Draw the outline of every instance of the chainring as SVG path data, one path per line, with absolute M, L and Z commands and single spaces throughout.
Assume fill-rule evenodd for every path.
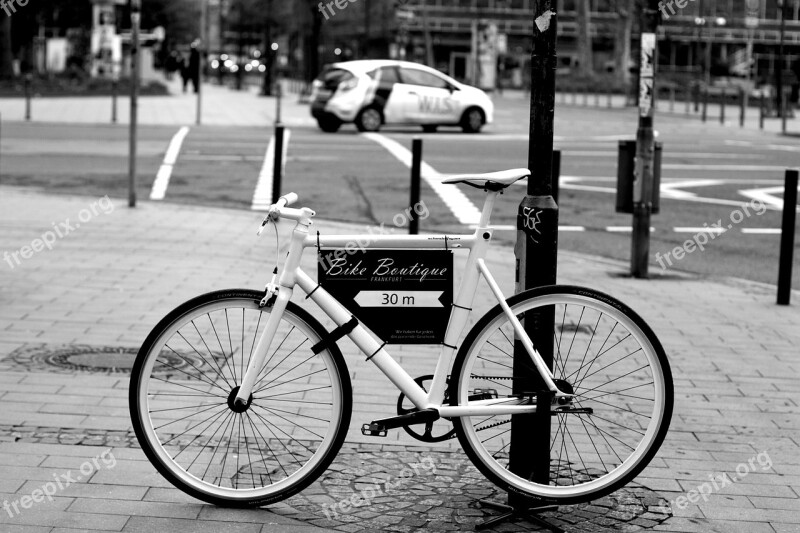
M 450 420 L 441 418 L 436 421 L 412 425 L 403 427 L 403 430 L 415 439 L 424 442 L 433 443 L 446 441 L 455 437 L 455 430 Z M 405 396 L 402 392 L 399 396 L 397 406 L 397 415 L 403 415 L 416 411 L 415 407 L 408 408 L 403 406 Z M 433 375 L 426 375 L 416 378 L 414 381 L 427 392 L 427 389 L 423 383 L 433 381 Z M 447 404 L 449 400 L 449 394 L 446 388 L 443 404 Z M 425 428 L 421 432 L 416 428 Z

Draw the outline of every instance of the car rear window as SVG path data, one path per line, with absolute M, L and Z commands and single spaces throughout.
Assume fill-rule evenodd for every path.
M 354 77 L 352 73 L 343 69 L 331 68 L 322 72 L 318 78 L 327 90 L 335 91 L 338 88 L 339 84 Z

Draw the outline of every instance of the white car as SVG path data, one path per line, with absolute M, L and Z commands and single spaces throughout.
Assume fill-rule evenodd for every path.
M 478 133 L 484 125 L 493 123 L 494 104 L 487 94 L 481 90 L 458 82 L 450 77 L 424 65 L 409 62 L 390 60 L 361 60 L 338 63 L 327 66 L 314 82 L 311 99 L 311 113 L 323 131 L 335 133 L 344 123 L 354 123 L 360 131 L 377 131 L 384 125 L 421 125 L 426 132 L 434 132 L 440 126 L 460 126 L 466 133 Z

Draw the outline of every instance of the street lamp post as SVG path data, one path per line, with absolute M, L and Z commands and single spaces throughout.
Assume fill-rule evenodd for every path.
M 137 168 L 137 132 L 138 110 L 138 95 L 141 59 L 139 54 L 140 44 L 141 5 L 141 0 L 131 0 L 131 70 L 130 93 L 130 115 L 129 140 L 129 207 L 136 207 L 136 197 L 135 184 Z
M 785 37 L 786 9 L 786 0 L 778 0 L 778 7 L 780 10 L 780 37 L 776 75 L 776 108 L 778 117 L 783 117 L 784 111 L 783 77 Z

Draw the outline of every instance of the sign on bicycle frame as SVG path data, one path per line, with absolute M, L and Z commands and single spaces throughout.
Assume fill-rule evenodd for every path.
M 443 342 L 452 308 L 453 292 L 453 255 L 451 251 L 439 250 L 329 250 L 320 250 L 318 265 L 318 279 L 320 284 L 366 326 L 385 342 L 392 344 L 438 344 Z

